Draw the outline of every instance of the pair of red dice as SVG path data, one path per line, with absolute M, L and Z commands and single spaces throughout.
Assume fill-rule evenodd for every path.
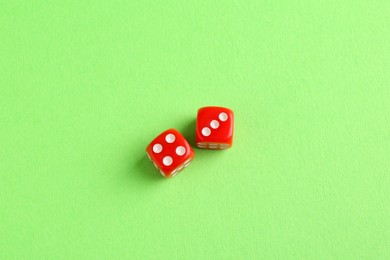
M 189 165 L 195 156 L 193 149 L 185 138 L 176 129 L 170 129 L 165 131 L 155 138 L 146 148 L 146 153 L 149 158 L 164 177 L 172 177 Z M 203 149 L 226 149 L 231 147 L 233 139 L 234 117 L 233 111 L 227 108 L 212 106 L 200 108 L 198 111 L 196 123 L 196 146 Z

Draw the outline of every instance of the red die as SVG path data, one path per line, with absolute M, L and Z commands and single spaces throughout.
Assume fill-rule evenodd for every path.
M 189 144 L 186 140 L 177 130 L 173 129 L 169 129 L 158 136 L 147 146 L 146 151 L 147 155 L 149 158 L 164 177 L 173 177 L 180 171 L 184 168 L 188 166 L 193 159 L 195 155 L 192 149 Z
M 227 108 L 219 107 L 211 107 L 204 107 L 199 109 L 198 112 L 196 124 L 196 143 L 197 147 L 201 148 L 212 149 L 226 149 L 232 147 L 233 136 L 234 116 L 233 111 Z

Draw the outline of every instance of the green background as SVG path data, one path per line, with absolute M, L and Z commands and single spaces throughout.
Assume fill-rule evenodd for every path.
M 390 1 L 281 1 L 173 1 L 3 1 L 0 8 L 0 259 L 121 259 L 390 259 Z M 196 160 L 174 179 L 164 180 L 145 156 L 144 148 L 159 133 L 171 127 L 177 128 L 193 143 L 197 108 L 207 105 L 227 106 L 235 111 L 234 147 L 226 151 L 208 151 L 196 149 Z

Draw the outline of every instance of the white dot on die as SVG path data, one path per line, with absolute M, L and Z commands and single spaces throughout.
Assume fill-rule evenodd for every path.
M 228 119 L 228 115 L 224 112 L 223 112 L 219 114 L 219 119 L 224 122 L 225 121 Z
M 161 152 L 163 148 L 161 144 L 158 143 L 154 145 L 153 148 L 153 152 L 156 153 L 160 153 Z
M 210 124 L 211 128 L 216 129 L 219 127 L 219 122 L 216 120 L 212 120 Z
M 172 157 L 168 156 L 165 156 L 163 159 L 163 164 L 166 166 L 170 166 L 173 162 L 173 161 Z
M 202 135 L 205 136 L 209 136 L 211 134 L 211 130 L 207 127 L 204 127 L 201 132 L 202 132 Z
M 184 155 L 186 151 L 185 147 L 182 146 L 178 146 L 176 149 L 176 154 L 180 156 Z
M 171 134 L 167 134 L 165 138 L 166 142 L 171 143 L 173 143 L 175 140 L 175 135 Z

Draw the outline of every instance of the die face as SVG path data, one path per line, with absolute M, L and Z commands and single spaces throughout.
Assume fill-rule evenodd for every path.
M 177 174 L 179 171 L 188 166 L 188 165 L 194 157 L 194 153 L 191 147 L 184 137 L 175 129 L 169 129 L 158 136 L 147 146 L 146 151 L 147 155 L 164 177 L 171 177 Z
M 216 149 L 226 149 L 231 147 L 233 139 L 234 119 L 234 115 L 233 111 L 227 108 L 211 106 L 212 107 L 204 107 L 199 109 L 198 112 L 196 126 L 196 144 L 199 148 Z

